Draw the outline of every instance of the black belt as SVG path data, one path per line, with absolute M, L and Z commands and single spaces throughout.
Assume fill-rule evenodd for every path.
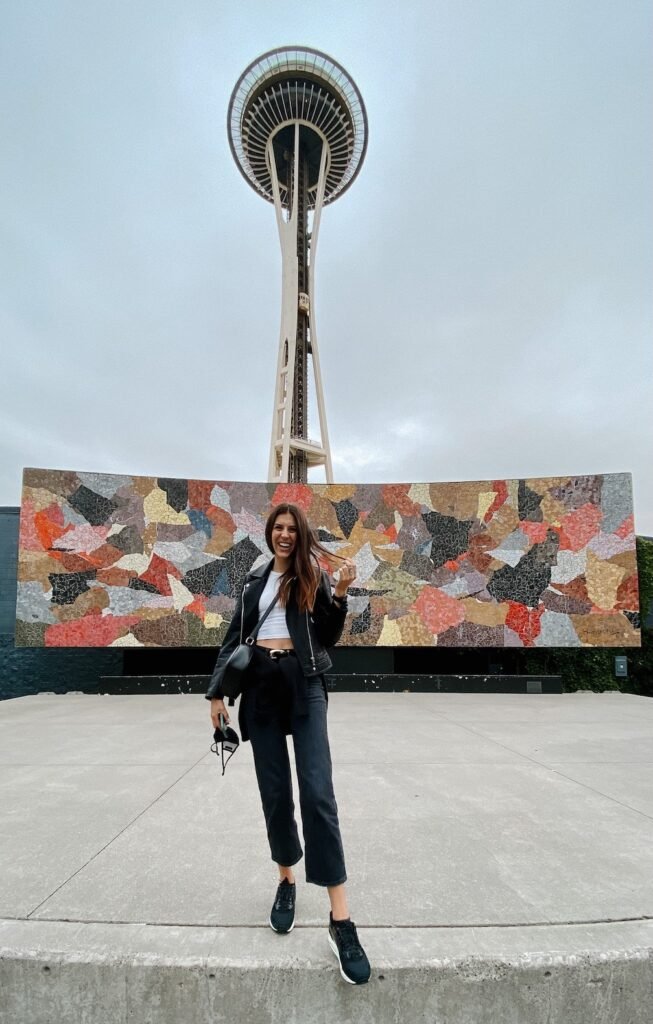
M 296 653 L 294 649 L 270 649 L 262 645 L 257 645 L 257 650 L 264 652 L 267 655 L 273 660 L 277 660 L 282 657 L 292 655 L 296 656 Z

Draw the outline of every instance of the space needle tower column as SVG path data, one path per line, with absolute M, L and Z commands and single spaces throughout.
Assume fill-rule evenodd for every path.
M 315 322 L 315 257 L 322 207 L 336 199 L 354 180 L 364 159 L 367 143 L 367 118 L 362 98 L 354 82 L 340 65 L 319 51 L 301 47 L 285 47 L 264 53 L 243 72 L 232 93 L 228 113 L 228 132 L 231 151 L 244 177 L 263 198 L 274 204 L 282 252 L 282 295 L 281 324 L 268 473 L 269 481 L 307 482 L 309 467 L 324 465 L 327 483 L 333 483 L 333 478 Z M 309 357 L 312 365 L 319 420 L 320 442 L 308 438 Z

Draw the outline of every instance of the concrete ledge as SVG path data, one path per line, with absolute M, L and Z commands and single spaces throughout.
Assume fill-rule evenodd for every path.
M 287 936 L 275 935 L 269 928 L 173 926 L 4 919 L 0 924 L 0 1021 L 4 1024 L 71 1024 L 86 1020 L 95 1024 L 182 1024 L 213 1024 L 246 1020 L 250 1024 L 353 1024 L 357 1022 L 432 1021 L 441 1024 L 581 1024 L 603 1020 L 615 1024 L 650 1024 L 653 1007 L 653 920 L 574 925 L 466 928 L 430 927 L 367 928 L 359 930 L 373 967 L 369 985 L 358 988 L 344 984 L 326 940 L 326 929 L 299 925 Z
M 561 676 L 550 675 L 464 674 L 460 675 L 405 673 L 343 673 L 331 672 L 326 675 L 329 690 L 340 692 L 365 692 L 376 693 L 405 692 L 428 693 L 522 693 L 554 694 L 563 693 Z M 118 695 L 205 693 L 210 680 L 210 675 L 185 675 L 115 676 L 102 676 L 98 684 L 79 692 L 104 692 Z
M 545 675 L 463 674 L 374 673 L 361 673 L 339 674 L 330 673 L 327 677 L 330 689 L 341 692 L 391 692 L 488 694 L 493 693 L 508 693 L 521 694 L 525 693 L 552 694 L 563 693 L 561 676 Z

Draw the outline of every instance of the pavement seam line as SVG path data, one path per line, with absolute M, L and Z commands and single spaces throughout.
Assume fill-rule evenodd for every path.
M 621 807 L 639 814 L 648 820 L 653 820 L 653 815 L 647 813 L 624 803 L 620 800 L 592 787 L 588 784 L 572 778 L 561 771 L 539 761 L 530 755 L 521 752 L 510 747 L 506 744 L 487 736 L 480 732 L 467 726 L 460 726 L 471 733 L 496 744 L 506 750 L 516 754 L 520 757 L 548 771 L 556 774 L 570 782 L 615 803 Z M 625 762 L 618 761 L 609 763 L 621 764 Z M 652 762 L 638 762 L 631 762 L 638 764 L 643 763 L 647 764 Z M 595 762 L 578 762 L 582 763 L 597 763 Z
M 570 782 L 580 786 L 598 795 L 615 803 L 620 807 L 641 815 L 650 821 L 653 821 L 653 815 L 652 815 L 618 799 L 595 788 L 587 783 L 572 778 L 558 769 L 549 767 L 549 770 Z
M 484 734 L 476 729 L 471 728 L 469 725 L 465 725 L 450 719 L 447 720 L 452 723 L 476 736 L 496 745 L 508 752 L 512 753 L 525 760 L 531 761 L 532 763 L 544 768 L 548 768 L 548 766 L 529 755 L 510 747 L 505 743 Z
M 203 753 L 201 758 L 190 766 L 151 801 L 106 843 L 73 872 L 61 883 L 32 909 L 24 920 L 32 919 L 31 916 L 78 874 L 82 871 L 140 818 L 148 811 L 188 774 L 196 767 L 205 756 Z
M 536 928 L 564 927 L 609 926 L 617 924 L 653 922 L 653 914 L 634 917 L 629 917 L 526 922 L 488 923 L 414 924 L 378 923 L 360 925 L 361 928 L 369 929 L 418 930 L 463 930 L 476 929 L 483 930 L 494 929 L 498 930 Z M 270 923 L 255 923 L 215 924 L 161 921 L 157 922 L 140 921 L 66 918 L 18 918 L 7 916 L 0 918 L 0 923 L 6 921 L 25 922 L 36 925 L 46 924 L 51 925 L 67 924 L 76 925 L 128 926 L 139 927 L 209 929 L 215 930 L 226 929 L 261 929 L 267 932 Z M 293 929 L 323 929 L 324 925 L 295 922 Z

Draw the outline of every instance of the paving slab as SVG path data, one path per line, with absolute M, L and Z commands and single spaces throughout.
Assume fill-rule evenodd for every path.
M 468 723 L 467 728 L 473 728 L 480 738 L 494 742 L 542 764 L 550 765 L 552 761 L 561 762 L 627 763 L 633 765 L 653 762 L 653 740 L 650 720 L 621 720 L 584 722 L 580 721 L 530 722 L 526 723 L 517 721 L 506 722 Z
M 640 811 L 648 816 L 653 818 L 653 762 L 638 762 L 635 769 L 631 761 L 622 764 L 590 762 L 561 763 L 551 762 L 549 767 L 563 775 L 570 780 L 580 783 L 589 789 L 610 797 L 624 806 Z
M 0 914 L 21 917 L 35 913 L 40 903 L 53 897 L 60 885 L 69 883 L 104 849 L 112 846 L 123 830 L 134 825 L 139 815 L 148 810 L 174 784 L 185 769 L 178 766 L 20 764 L 0 767 L 0 805 L 2 809 L 2 833 L 0 837 Z
M 0 986 L 0 1021 L 164 1022 L 234 1020 L 272 1022 L 430 1020 L 452 1024 L 496 1020 L 526 1024 L 600 1020 L 651 1024 L 653 1009 L 653 701 L 625 694 L 496 694 L 330 693 L 329 722 L 335 785 L 347 866 L 350 909 L 373 966 L 371 983 L 356 991 L 341 980 L 325 937 L 329 903 L 324 888 L 306 884 L 302 860 L 295 868 L 298 883 L 296 924 L 289 936 L 274 935 L 267 922 L 278 875 L 270 856 L 249 743 L 241 746 L 222 777 L 211 744 L 208 704 L 201 695 L 39 695 L 0 702 Z M 222 1015 L 226 997 L 237 1000 L 236 1014 Z

